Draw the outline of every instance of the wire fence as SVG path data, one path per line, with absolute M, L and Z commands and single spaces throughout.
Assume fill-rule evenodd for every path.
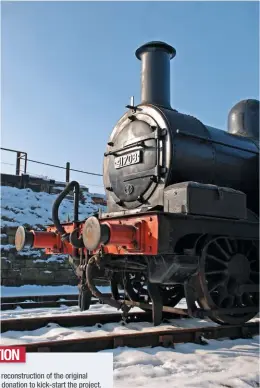
M 16 163 L 11 163 L 1 159 L 1 165 L 10 166 L 14 167 L 12 174 L 17 175 L 30 175 L 38 177 L 44 179 L 52 179 L 45 175 L 41 174 L 40 175 L 33 172 L 28 171 L 28 162 L 43 166 L 59 169 L 65 171 L 64 179 L 60 179 L 60 181 L 64 181 L 69 182 L 70 180 L 71 172 L 73 172 L 95 177 L 102 177 L 103 175 L 98 173 L 71 168 L 70 162 L 66 162 L 65 166 L 62 166 L 31 159 L 29 159 L 26 152 L 1 147 L 1 151 L 5 151 L 11 153 L 16 153 Z M 85 183 L 85 185 L 96 187 L 103 187 L 103 184 L 89 183 Z M 51 175 L 53 171 L 52 169 Z M 2 172 L 2 167 L 1 170 Z

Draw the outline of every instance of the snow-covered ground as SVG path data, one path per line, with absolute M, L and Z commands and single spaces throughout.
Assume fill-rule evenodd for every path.
M 154 388 L 158 386 L 162 388 L 176 387 L 203 388 L 222 388 L 259 387 L 259 336 L 251 339 L 208 341 L 208 345 L 202 346 L 194 344 L 179 344 L 173 349 L 166 349 L 161 347 L 132 349 L 127 347 L 110 350 L 114 355 L 114 388 L 126 388 L 130 387 L 141 388 Z M 138 322 L 125 325 L 118 323 L 111 323 L 100 326 L 64 328 L 52 323 L 40 329 L 29 331 L 10 331 L 2 334 L 0 343 L 3 345 L 78 338 L 101 335 L 108 335 L 112 333 L 133 333 L 158 330 L 158 328 L 147 322 Z M 74 315 L 79 313 L 78 307 L 61 306 L 53 309 L 20 309 L 5 311 L 1 312 L 1 319 L 19 318 L 60 315 Z M 59 294 L 77 293 L 77 287 L 62 286 L 56 287 L 24 286 L 21 294 L 21 287 L 2 287 L 2 296 L 20 295 Z M 191 319 L 179 319 L 170 322 L 160 324 L 159 329 L 169 329 L 182 327 L 207 326 L 216 324 L 207 320 Z M 109 306 L 96 304 L 82 314 L 105 313 L 117 312 L 117 310 Z M 185 302 L 181 301 L 178 307 L 185 307 Z M 103 288 L 101 292 L 108 292 L 107 288 Z M 131 311 L 141 311 L 136 308 Z
M 177 344 L 174 349 L 166 349 L 161 347 L 132 349 L 127 347 L 108 350 L 114 354 L 114 388 L 127 388 L 132 387 L 139 388 L 153 388 L 157 387 L 164 388 L 174 387 L 205 388 L 216 388 L 225 387 L 234 388 L 259 387 L 259 337 L 246 340 L 242 339 L 238 340 L 208 341 L 208 345 L 201 346 L 194 344 Z M 56 324 L 50 324 L 46 327 L 31 331 L 11 331 L 1 334 L 1 345 L 15 344 L 32 342 L 81 338 L 115 333 L 119 334 L 158 330 L 149 323 L 130 323 L 125 326 L 114 323 L 106 324 L 102 326 L 63 328 Z M 172 327 L 180 327 L 207 326 L 209 322 L 200 320 L 183 320 L 174 320 L 173 325 L 168 324 L 162 324 L 159 329 L 172 329 Z M 116 311 L 108 306 L 93 305 L 89 312 L 83 312 L 86 314 Z M 70 308 L 65 306 L 59 309 L 59 313 L 72 314 L 79 313 L 76 307 Z M 57 315 L 57 309 L 52 309 L 47 315 Z M 35 311 L 31 311 L 31 316 L 37 315 Z M 43 316 L 43 311 L 39 314 Z
M 202 346 L 195 344 L 177 344 L 174 349 L 158 347 L 152 348 L 140 348 L 134 349 L 126 347 L 103 351 L 114 353 L 114 388 L 121 388 L 187 388 L 240 388 L 259 387 L 259 336 L 252 339 L 227 340 L 219 341 L 210 340 L 207 345 Z M 95 326 L 87 328 L 78 327 L 72 328 L 62 328 L 52 323 L 47 327 L 32 331 L 22 332 L 12 332 L 4 333 L 0 341 L 2 345 L 39 341 L 70 339 L 108 334 L 114 332 L 120 333 L 129 332 L 138 332 L 149 329 L 154 330 L 149 323 L 131 323 L 126 326 L 115 324 L 106 324 L 101 327 Z M 166 324 L 161 327 L 167 328 Z
M 45 225 L 52 224 L 51 213 L 53 203 L 57 197 L 57 194 L 50 194 L 43 192 L 36 193 L 29 189 L 21 189 L 5 186 L 1 186 L 1 226 L 18 226 L 26 224 L 36 228 L 39 225 Z M 100 207 L 105 211 L 105 207 L 93 204 L 91 194 L 84 192 L 85 201 L 84 205 L 80 203 L 79 208 L 79 219 L 83 220 L 87 217 L 95 212 L 97 212 Z M 71 221 L 73 218 L 73 205 L 72 201 L 65 199 L 61 204 L 59 212 L 59 215 L 62 222 L 68 221 L 68 216 Z
M 240 388 L 259 387 L 259 336 L 252 339 L 227 340 L 221 341 L 210 340 L 207 346 L 202 346 L 194 344 L 177 344 L 175 349 L 167 349 L 159 347 L 151 348 L 134 349 L 126 348 L 118 348 L 112 351 L 114 355 L 114 388 L 127 388 L 131 387 L 138 388 L 222 388 Z
M 129 323 L 125 326 L 115 323 L 104 324 L 100 329 L 95 326 L 64 328 L 52 323 L 45 327 L 40 329 L 26 332 L 24 331 L 7 332 L 2 335 L 2 341 L 9 343 L 10 340 L 11 343 L 22 342 L 28 342 L 45 341 L 65 338 L 70 339 L 92 335 L 104 335 L 107 333 L 115 332 L 120 333 L 125 331 L 130 332 L 136 331 L 165 329 L 168 330 L 174 328 L 190 328 L 195 327 L 218 326 L 209 320 L 201 319 L 186 319 L 184 318 L 171 320 L 166 323 L 162 323 L 159 327 L 154 327 L 152 323 L 144 322 Z M 78 306 L 66 306 L 64 305 L 56 308 L 47 308 L 25 309 L 18 307 L 14 310 L 5 310 L 1 312 L 1 320 L 20 318 L 47 317 L 62 315 L 76 315 L 80 313 Z M 81 313 L 82 314 L 86 315 L 86 325 L 87 323 L 87 316 L 92 314 L 109 313 L 117 313 L 118 310 L 108 305 L 94 304 L 96 305 L 91 305 L 89 310 Z M 186 308 L 186 303 L 184 299 L 176 306 L 180 308 Z M 140 309 L 135 307 L 130 311 L 135 312 L 141 311 Z M 105 287 L 101 292 L 107 291 Z M 253 319 L 258 321 L 258 318 Z

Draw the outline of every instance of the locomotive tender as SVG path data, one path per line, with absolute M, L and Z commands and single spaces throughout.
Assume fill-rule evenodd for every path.
M 176 111 L 170 104 L 170 61 L 176 54 L 175 49 L 164 42 L 150 42 L 137 49 L 136 56 L 142 63 L 141 82 L 141 103 L 135 107 L 133 102 L 115 126 L 110 136 L 104 156 L 103 177 L 107 198 L 107 212 L 96 214 L 83 221 L 78 221 L 79 183 L 72 181 L 57 198 L 53 206 L 53 225 L 47 227 L 47 232 L 29 231 L 20 226 L 16 234 L 16 249 L 20 250 L 27 246 L 46 249 L 49 254 L 66 253 L 72 258 L 80 278 L 80 290 L 79 301 L 81 310 L 88 309 L 92 295 L 121 310 L 126 314 L 133 305 L 145 310 L 152 310 L 155 326 L 161 322 L 163 312 L 174 312 L 199 317 L 207 317 L 220 324 L 239 324 L 248 321 L 258 313 L 259 297 L 259 100 L 244 100 L 235 105 L 228 115 L 228 132 L 205 125 L 196 118 Z M 74 190 L 74 222 L 60 224 L 58 213 L 60 203 L 73 188 Z M 97 280 L 108 280 L 111 285 L 111 297 L 102 294 L 96 287 Z M 185 296 L 187 303 L 187 310 L 175 307 Z

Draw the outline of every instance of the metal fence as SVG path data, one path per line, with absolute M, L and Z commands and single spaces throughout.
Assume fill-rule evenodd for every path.
M 34 160 L 28 158 L 28 156 L 26 152 L 1 147 L 1 150 L 11 152 L 16 154 L 16 163 L 14 164 L 15 168 L 15 175 L 29 174 L 27 170 L 28 162 L 30 162 L 51 167 L 60 169 L 65 170 L 65 181 L 68 182 L 70 181 L 70 175 L 71 171 L 75 172 L 89 175 L 102 177 L 102 174 L 95 173 L 76 169 L 71 168 L 70 166 L 70 162 L 66 162 L 65 166 L 61 166 L 43 162 Z M 7 164 L 12 165 L 12 164 L 1 161 L 2 164 Z

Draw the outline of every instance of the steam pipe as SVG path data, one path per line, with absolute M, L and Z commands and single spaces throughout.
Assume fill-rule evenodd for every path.
M 78 220 L 78 212 L 79 192 L 80 188 L 79 187 L 79 183 L 76 181 L 71 181 L 67 186 L 59 195 L 55 201 L 53 205 L 52 212 L 52 219 L 55 226 L 59 233 L 63 236 L 68 236 L 70 235 L 66 234 L 65 230 L 61 224 L 58 215 L 59 207 L 63 199 L 68 195 L 72 188 L 74 188 L 74 221 L 77 222 Z
M 171 109 L 170 100 L 170 61 L 176 54 L 176 50 L 171 46 L 163 42 L 154 41 L 145 44 L 137 49 L 135 55 L 142 62 L 141 79 L 141 103 L 156 105 Z

